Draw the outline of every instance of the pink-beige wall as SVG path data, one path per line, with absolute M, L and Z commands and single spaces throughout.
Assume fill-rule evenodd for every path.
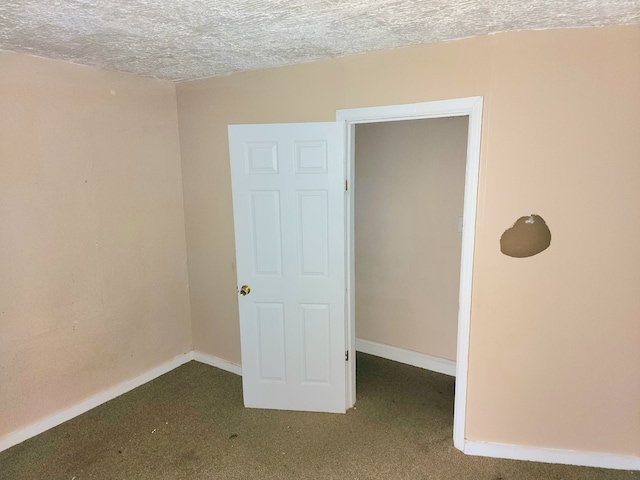
M 473 284 L 466 436 L 470 440 L 640 456 L 640 247 L 640 26 L 507 33 L 413 47 L 177 84 L 194 348 L 236 363 L 240 362 L 230 175 L 228 161 L 227 125 L 232 123 L 333 121 L 336 109 L 409 103 L 478 95 L 485 97 Z M 518 217 L 533 213 L 544 216 L 552 232 L 551 248 L 536 256 L 523 259 L 506 258 L 499 250 L 499 237 Z
M 361 124 L 356 126 L 355 141 L 355 216 L 356 338 L 376 342 L 455 361 L 456 354 L 461 245 L 461 233 L 458 222 L 463 212 L 468 116 L 408 121 Z
M 171 83 L 7 52 L 0 52 L 0 311 L 0 437 L 27 426 L 191 350 L 184 222 L 175 86 Z

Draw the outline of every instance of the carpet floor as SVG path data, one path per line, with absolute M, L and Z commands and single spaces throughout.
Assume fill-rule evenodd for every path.
M 241 380 L 239 376 L 196 362 L 190 362 L 136 389 L 59 426 L 0 453 L 0 480 L 74 480 L 289 479 L 341 479 L 533 480 L 547 479 L 558 480 L 640 480 L 640 472 L 622 471 L 466 456 L 454 448 L 452 442 L 454 378 L 367 355 L 357 354 L 357 405 L 344 415 L 249 409 L 243 408 Z

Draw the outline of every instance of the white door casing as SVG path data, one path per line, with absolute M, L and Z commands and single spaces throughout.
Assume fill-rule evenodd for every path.
M 467 145 L 461 259 L 456 370 L 456 383 L 453 438 L 455 447 L 466 452 L 465 445 L 467 386 L 471 313 L 471 303 L 475 233 L 480 157 L 480 147 L 483 110 L 483 97 L 469 97 L 412 104 L 337 110 L 335 119 L 346 123 L 347 135 L 347 165 L 346 174 L 350 184 L 346 207 L 347 239 L 347 343 L 350 354 L 355 354 L 355 273 L 354 194 L 357 183 L 355 176 L 355 126 L 360 123 L 371 123 L 457 116 L 469 116 Z M 347 389 L 346 393 L 347 409 L 355 404 L 355 365 L 351 363 L 347 371 Z
M 229 125 L 229 131 L 238 287 L 249 285 L 250 293 L 239 297 L 244 402 L 246 407 L 343 413 L 345 409 L 345 134 L 344 122 L 324 123 L 248 125 Z

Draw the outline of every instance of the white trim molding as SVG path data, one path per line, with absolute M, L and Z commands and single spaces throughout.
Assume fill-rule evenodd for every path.
M 222 359 L 217 357 L 200 352 L 195 350 L 191 352 L 193 360 L 236 374 L 242 376 L 242 368 L 241 366 Z
M 528 447 L 496 443 L 464 441 L 464 453 L 470 455 L 540 462 L 594 467 L 625 470 L 640 470 L 640 457 L 623 455 L 545 448 Z
M 15 431 L 0 439 L 0 451 L 5 450 L 41 433 L 76 417 L 94 408 L 136 388 L 190 361 L 194 360 L 241 376 L 242 371 L 240 366 L 216 357 L 196 351 L 192 351 L 177 356 L 170 360 L 138 376 L 97 394 L 71 407 L 58 412 L 22 429 Z
M 440 100 L 420 103 L 385 106 L 379 106 L 336 110 L 336 121 L 347 121 L 351 123 L 376 123 L 382 121 L 395 121 L 470 115 L 472 109 L 479 103 L 481 108 L 482 97 L 467 97 L 463 98 Z
M 192 360 L 212 366 L 238 375 L 242 374 L 241 366 L 198 351 L 192 351 L 176 357 L 136 377 L 91 397 L 67 409 L 63 410 L 29 426 L 14 432 L 0 439 L 0 451 L 5 450 L 88 411 L 152 380 Z M 465 454 L 490 457 L 595 467 L 625 470 L 640 470 L 640 457 L 601 453 L 529 447 L 496 443 L 464 441 L 463 451 Z M 356 350 L 381 357 L 450 375 L 455 375 L 456 367 L 452 361 L 362 339 L 356 339 Z
M 483 96 L 470 97 L 411 104 L 336 110 L 336 120 L 344 122 L 347 135 L 347 158 L 345 175 L 349 185 L 347 196 L 347 273 L 347 337 L 346 347 L 353 356 L 356 342 L 355 335 L 355 213 L 353 195 L 357 185 L 355 174 L 355 125 L 362 123 L 369 123 L 460 116 L 469 116 L 464 198 L 460 277 L 456 371 L 456 392 L 455 397 L 453 438 L 455 447 L 464 450 L 466 418 L 467 383 L 471 313 L 471 301 L 475 231 L 480 159 L 481 132 L 483 111 Z M 355 367 L 353 361 L 347 368 L 347 390 L 346 407 L 350 408 L 355 402 Z
M 372 355 L 440 373 L 452 376 L 456 375 L 456 363 L 450 360 L 393 346 L 367 340 L 356 338 L 356 351 Z
M 102 404 L 134 389 L 194 359 L 191 352 L 174 357 L 174 358 L 134 378 L 130 379 L 90 397 L 79 403 L 45 418 L 20 430 L 15 431 L 0 439 L 0 451 L 5 450 L 41 433 L 76 417 Z

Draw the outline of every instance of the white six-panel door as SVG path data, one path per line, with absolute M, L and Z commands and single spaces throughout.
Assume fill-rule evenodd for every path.
M 229 125 L 229 139 L 232 180 L 241 338 L 244 404 L 248 407 L 333 412 L 345 412 L 345 178 L 344 174 L 345 130 L 343 123 L 310 123 L 302 124 Z

